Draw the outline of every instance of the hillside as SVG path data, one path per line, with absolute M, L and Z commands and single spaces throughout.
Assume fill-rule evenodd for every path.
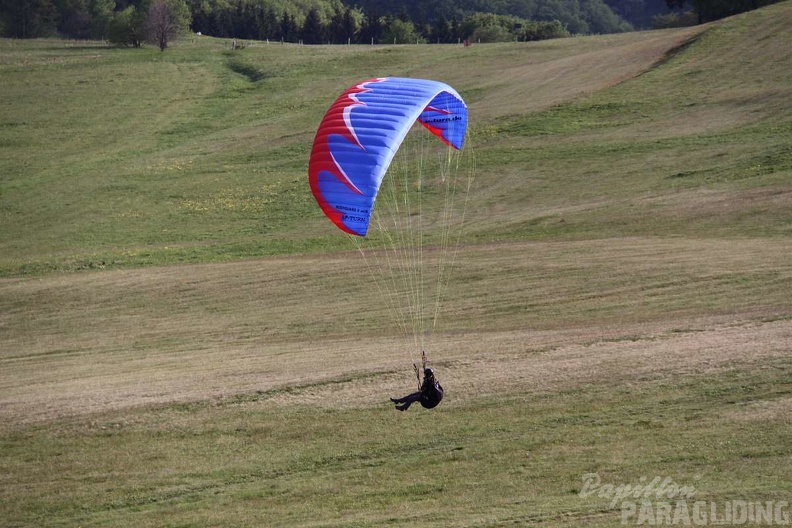
M 413 526 L 419 521 L 448 526 L 619 526 L 636 523 L 630 504 L 585 491 L 585 474 L 616 487 L 669 478 L 721 514 L 736 501 L 778 505 L 789 497 L 792 321 L 792 215 L 792 57 L 792 1 L 694 28 L 510 44 L 459 46 L 298 46 L 257 43 L 232 51 L 227 41 L 194 37 L 166 50 L 123 50 L 89 42 L 0 40 L 0 358 L 0 519 L 11 526 Z M 316 125 L 339 92 L 358 80 L 385 75 L 435 78 L 454 86 L 470 105 L 471 127 L 466 154 L 476 161 L 467 222 L 441 323 L 427 350 L 448 394 L 439 409 L 395 413 L 386 399 L 414 389 L 411 361 L 379 295 L 360 277 L 360 256 L 320 212 L 305 181 L 308 156 Z
M 262 44 L 232 53 L 225 42 L 195 38 L 168 53 L 60 45 L 57 41 L 3 42 L 3 89 L 12 103 L 3 107 L 2 139 L 7 154 L 0 163 L 3 179 L 0 216 L 7 234 L 0 243 L 0 272 L 5 275 L 85 268 L 103 262 L 105 267 L 236 258 L 319 248 L 336 242 L 303 187 L 310 138 L 325 108 L 351 81 L 385 74 L 437 78 L 455 86 L 470 102 L 474 148 L 480 159 L 474 231 L 480 238 L 540 237 L 544 239 L 638 235 L 666 236 L 701 231 L 701 235 L 786 235 L 783 199 L 768 192 L 785 183 L 788 78 L 781 67 L 789 55 L 774 43 L 785 35 L 784 17 L 778 17 L 759 46 L 719 41 L 717 25 L 684 50 L 721 46 L 724 53 L 694 62 L 669 52 L 693 40 L 699 29 L 650 32 L 519 45 L 456 47 L 293 47 Z M 719 211 L 717 218 L 695 214 L 701 199 L 715 208 L 724 195 L 744 198 Z M 770 10 L 731 22 L 744 40 L 757 31 L 745 21 L 761 20 Z

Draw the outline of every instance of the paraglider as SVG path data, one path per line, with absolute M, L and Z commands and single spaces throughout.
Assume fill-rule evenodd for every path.
M 328 110 L 317 131 L 311 154 L 309 169 L 309 180 L 312 192 L 326 216 L 343 231 L 360 236 L 366 236 L 375 199 L 379 191 L 382 180 L 396 152 L 416 120 L 448 145 L 456 149 L 462 149 L 467 128 L 467 107 L 457 92 L 448 85 L 435 81 L 406 78 L 379 78 L 362 82 L 346 90 Z
M 418 391 L 401 398 L 391 398 L 391 402 L 397 404 L 394 408 L 400 411 L 405 411 L 410 407 L 412 403 L 419 402 L 425 408 L 430 409 L 436 407 L 442 401 L 444 394 L 444 390 L 436 378 L 432 369 L 428 368 L 424 370 L 424 379 Z
M 345 90 L 328 109 L 316 132 L 308 168 L 310 188 L 323 213 L 340 229 L 351 236 L 364 258 L 370 253 L 374 263 L 367 263 L 374 275 L 380 275 L 378 287 L 408 340 L 412 337 L 415 350 L 423 350 L 426 329 L 435 325 L 453 261 L 448 250 L 453 242 L 450 230 L 460 228 L 464 210 L 454 198 L 458 188 L 468 189 L 449 176 L 455 173 L 459 162 L 446 152 L 459 152 L 465 143 L 468 121 L 467 106 L 457 91 L 442 82 L 420 79 L 387 77 L 372 79 L 358 83 Z M 416 122 L 439 140 L 436 144 L 444 151 L 436 165 L 438 177 L 430 181 L 423 172 L 431 163 L 420 158 L 416 170 L 388 170 L 406 138 Z M 443 392 L 431 369 L 424 368 L 424 381 L 419 392 L 399 399 L 401 411 L 417 400 L 430 409 L 442 400 Z M 422 208 L 420 202 L 424 189 L 430 187 L 445 194 L 437 207 Z M 438 241 L 428 257 L 423 250 L 425 242 L 432 236 Z M 423 224 L 433 213 L 432 234 L 424 233 Z M 382 245 L 367 252 L 364 248 L 370 240 L 378 240 Z M 369 233 L 370 226 L 378 228 L 373 237 Z M 389 209 L 388 214 L 381 218 L 377 214 Z M 397 199 L 390 193 L 400 193 Z
M 422 353 L 423 363 L 423 380 L 422 382 L 416 363 L 414 366 L 419 383 L 419 390 L 401 398 L 390 398 L 391 402 L 396 404 L 395 409 L 402 411 L 407 410 L 413 403 L 420 402 L 421 406 L 428 409 L 433 408 L 440 404 L 444 396 L 444 390 L 435 376 L 433 369 L 427 368 L 425 351 Z

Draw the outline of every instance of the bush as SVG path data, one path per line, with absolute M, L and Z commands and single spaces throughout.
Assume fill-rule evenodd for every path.
M 516 38 L 514 34 L 505 27 L 498 25 L 484 25 L 476 28 L 471 36 L 471 40 L 475 42 L 488 43 L 514 41 Z
M 463 21 L 462 30 L 465 36 L 476 42 L 505 42 L 518 40 L 523 41 L 531 41 L 565 37 L 569 37 L 570 33 L 562 22 L 558 20 L 542 21 L 529 20 L 507 15 L 498 15 L 486 13 L 478 13 L 468 17 Z
M 383 30 L 381 38 L 381 43 L 386 44 L 407 44 L 424 43 L 425 39 L 418 34 L 413 23 L 409 21 L 404 21 L 400 19 L 395 19 L 388 22 Z
M 656 15 L 652 19 L 652 28 L 657 29 L 672 28 L 692 26 L 698 24 L 698 16 L 692 11 L 688 11 L 683 13 L 673 13 Z
M 528 41 L 543 40 L 557 38 L 563 38 L 571 36 L 569 32 L 560 21 L 555 20 L 544 22 L 531 22 L 524 26 L 519 34 L 520 40 Z
M 112 43 L 125 46 L 141 47 L 145 39 L 145 16 L 136 10 L 134 6 L 130 6 L 122 11 L 115 13 L 108 26 L 108 40 Z

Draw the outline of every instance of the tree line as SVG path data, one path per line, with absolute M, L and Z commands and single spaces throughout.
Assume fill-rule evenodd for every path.
M 781 0 L 604 0 L 610 9 L 637 28 L 645 29 L 663 27 L 670 25 L 686 25 L 712 21 L 774 3 Z
M 140 46 L 149 40 L 164 49 L 169 39 L 189 29 L 197 33 L 219 37 L 319 44 L 372 43 L 449 43 L 467 40 L 482 42 L 549 39 L 578 34 L 621 32 L 645 26 L 651 18 L 656 26 L 674 25 L 686 20 L 701 23 L 773 3 L 780 0 L 27 0 L 0 0 L 0 35 L 13 38 L 31 38 L 56 35 L 78 39 L 105 39 L 128 46 Z
M 389 43 L 401 44 L 410 43 L 458 43 L 465 40 L 474 40 L 484 42 L 519 40 L 523 41 L 565 37 L 571 35 L 558 20 L 543 21 L 527 20 L 512 16 L 476 13 L 460 18 L 454 17 L 449 19 L 441 14 L 434 17 L 431 22 L 416 23 L 405 13 L 393 15 L 346 6 L 336 6 L 328 13 L 316 8 L 310 8 L 303 16 L 285 10 L 279 13 L 274 8 L 257 4 L 239 2 L 226 9 L 200 13 L 193 18 L 192 29 L 211 36 L 258 40 L 270 40 L 308 44 Z
M 783 0 L 666 0 L 669 9 L 677 9 L 681 11 L 690 8 L 692 13 L 697 17 L 697 23 L 709 22 L 755 9 L 778 2 Z

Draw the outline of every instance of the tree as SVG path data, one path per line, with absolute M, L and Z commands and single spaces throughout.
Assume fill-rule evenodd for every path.
M 632 31 L 635 28 L 616 14 L 604 3 L 600 1 L 581 1 L 581 11 L 582 15 L 588 22 L 591 33 L 611 33 Z
M 466 18 L 463 22 L 462 27 L 462 31 L 465 37 L 477 42 L 502 42 L 513 41 L 518 37 L 515 33 L 517 28 L 525 24 L 524 20 L 514 17 L 499 15 L 488 13 L 476 13 Z
M 55 31 L 58 18 L 58 13 L 51 0 L 0 0 L 0 24 L 4 29 L 4 35 L 13 38 L 36 38 L 50 34 Z
M 59 23 L 57 28 L 59 33 L 70 38 L 83 39 L 87 39 L 91 37 L 91 31 L 92 17 L 85 0 L 58 0 L 56 4 L 59 14 Z
M 115 14 L 109 24 L 108 33 L 108 39 L 115 44 L 140 48 L 145 40 L 145 15 L 140 9 L 136 9 L 133 4 L 121 11 Z
M 569 33 L 560 21 L 557 20 L 553 21 L 531 21 L 523 25 L 518 35 L 519 40 L 526 41 L 531 41 L 570 37 Z
M 344 13 L 343 22 L 343 31 L 344 35 L 348 41 L 356 41 L 356 37 L 359 27 L 358 21 L 362 18 L 362 13 L 358 12 L 353 13 L 352 9 L 346 8 Z
M 279 34 L 279 25 L 276 13 L 272 8 L 262 8 L 258 19 L 259 39 L 276 39 Z
M 452 41 L 453 42 L 457 41 L 462 38 L 461 32 L 460 23 L 455 16 L 451 21 L 450 26 L 450 33 Z
M 107 36 L 109 24 L 112 18 L 115 6 L 115 0 L 89 0 L 89 10 L 92 16 L 92 22 L 91 33 L 93 38 L 104 38 Z
M 259 36 L 256 21 L 255 5 L 248 3 L 239 3 L 233 11 L 234 27 L 233 36 L 244 39 L 257 39 Z
M 435 19 L 432 25 L 430 35 L 430 41 L 434 43 L 445 43 L 452 42 L 453 37 L 451 33 L 451 29 L 447 20 L 443 15 L 439 15 Z
M 281 39 L 287 42 L 294 42 L 298 39 L 299 28 L 294 17 L 288 12 L 284 10 L 280 23 L 280 31 Z
M 169 42 L 177 36 L 186 28 L 189 17 L 189 10 L 184 0 L 154 0 L 148 10 L 148 16 L 146 22 L 146 28 L 148 40 L 154 42 L 162 52 L 168 46 Z
M 57 30 L 60 35 L 71 38 L 82 39 L 104 39 L 107 35 L 108 24 L 116 7 L 116 0 L 53 0 L 58 16 Z
M 331 43 L 344 43 L 356 41 L 357 23 L 354 14 L 350 8 L 346 7 L 342 10 L 336 9 L 327 27 L 327 37 Z
M 392 19 L 388 18 L 382 32 L 382 42 L 390 44 L 404 44 L 422 42 L 425 41 L 417 32 L 413 23 L 409 21 L 405 21 L 400 18 Z
M 653 18 L 656 16 L 665 16 L 670 12 L 664 0 L 603 0 L 611 9 L 615 13 L 625 20 L 629 22 L 636 28 L 648 28 L 653 27 Z
M 665 0 L 669 9 L 683 9 L 689 3 L 698 16 L 698 23 L 708 22 L 754 9 L 777 2 L 778 0 Z
M 164 0 L 155 0 L 149 8 L 146 26 L 148 38 L 156 43 L 162 52 L 166 48 L 170 39 L 175 32 L 174 24 L 169 10 Z
M 267 9 L 261 21 L 261 36 L 267 39 L 277 39 L 280 32 L 280 25 L 278 22 L 278 17 L 273 9 Z
M 368 42 L 378 43 L 382 34 L 383 29 L 379 15 L 374 11 L 369 11 L 364 14 L 363 21 L 360 32 L 360 38 L 362 43 L 370 43 Z
M 317 9 L 314 8 L 309 10 L 300 32 L 302 41 L 306 44 L 321 44 L 323 41 L 323 30 L 320 18 Z

